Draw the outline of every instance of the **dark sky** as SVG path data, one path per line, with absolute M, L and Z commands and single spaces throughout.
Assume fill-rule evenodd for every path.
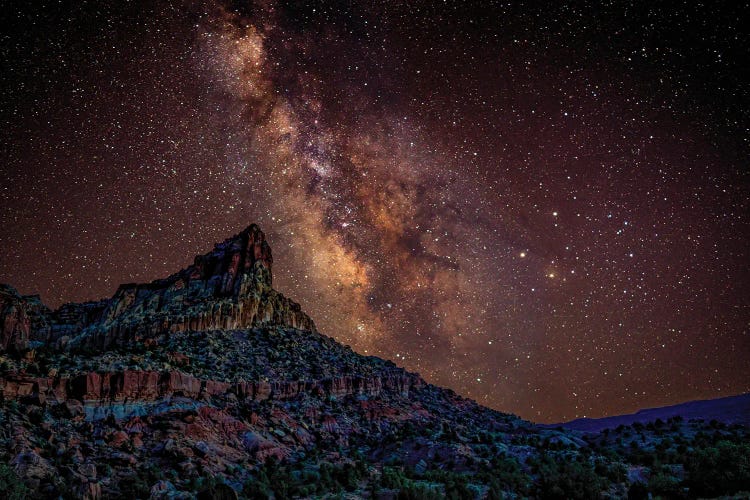
M 543 422 L 620 413 L 688 400 L 750 391 L 748 220 L 750 137 L 749 36 L 740 20 L 750 14 L 748 3 L 600 2 L 559 4 L 555 2 L 256 2 L 9 2 L 0 9 L 0 250 L 0 279 L 27 293 L 39 293 L 49 305 L 110 296 L 121 282 L 148 281 L 170 274 L 254 221 L 265 230 L 275 254 L 275 287 L 300 302 L 324 332 L 362 352 L 385 357 L 491 407 Z

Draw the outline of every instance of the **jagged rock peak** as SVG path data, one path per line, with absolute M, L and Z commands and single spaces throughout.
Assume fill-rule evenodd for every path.
M 276 325 L 314 331 L 314 324 L 297 303 L 272 289 L 272 253 L 264 234 L 256 224 L 251 224 L 245 230 L 215 245 L 211 252 L 196 257 L 193 264 L 169 277 L 142 284 L 122 284 L 112 298 L 94 302 L 66 304 L 53 312 L 34 301 L 35 296 L 21 297 L 11 288 L 0 297 L 1 350 L 21 350 L 32 342 L 55 343 L 62 347 L 108 348 L 159 337 L 174 332 L 189 330 L 237 329 Z
M 241 232 L 227 239 L 223 242 L 215 244 L 214 250 L 208 254 L 196 256 L 192 271 L 199 273 L 202 277 L 213 276 L 222 276 L 221 286 L 216 290 L 217 293 L 230 294 L 237 291 L 233 288 L 239 276 L 244 273 L 254 272 L 256 265 L 265 267 L 268 273 L 264 276 L 268 285 L 272 286 L 272 267 L 273 261 L 271 249 L 265 238 L 263 231 L 255 224 L 251 224 Z

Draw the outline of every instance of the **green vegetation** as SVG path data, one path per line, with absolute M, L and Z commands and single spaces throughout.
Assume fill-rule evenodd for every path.
M 628 498 L 635 499 L 647 498 L 649 494 L 655 497 L 676 498 L 716 497 L 750 492 L 750 446 L 746 428 L 739 426 L 730 427 L 715 421 L 707 423 L 700 421 L 685 422 L 680 416 L 665 421 L 657 420 L 645 425 L 637 423 L 632 426 L 621 426 L 591 441 L 595 451 L 604 455 L 615 453 L 622 454 L 630 464 L 645 467 L 646 481 L 636 481 L 629 485 Z M 617 464 L 618 471 L 610 469 L 609 479 L 613 481 L 625 480 L 621 464 Z M 597 473 L 602 472 L 597 465 Z
M 317 494 L 347 491 L 355 491 L 358 487 L 361 480 L 366 477 L 368 472 L 366 464 L 361 461 L 336 465 L 325 461 L 316 466 L 299 464 L 291 465 L 282 465 L 273 457 L 271 457 L 244 483 L 242 493 L 250 499 L 283 498 L 289 498 L 295 496 L 308 496 Z
M 696 449 L 685 459 L 685 467 L 687 474 L 686 484 L 695 495 L 710 497 L 734 494 L 741 491 L 750 491 L 750 442 L 734 442 L 727 440 L 721 440 L 712 445 Z
M 21 500 L 26 498 L 29 492 L 25 485 L 21 481 L 13 470 L 5 464 L 0 464 L 0 497 L 10 500 Z
M 159 371 L 163 375 L 174 369 L 217 381 L 270 382 L 269 392 L 256 399 L 238 388 L 194 398 L 176 390 L 170 410 L 140 416 L 139 420 L 109 416 L 93 422 L 83 418 L 83 404 L 74 400 L 59 401 L 48 391 L 46 403 L 27 394 L 34 384 L 24 387 L 24 398 L 0 400 L 0 464 L 10 462 L 17 452 L 17 435 L 23 435 L 34 452 L 34 479 L 25 486 L 9 466 L 0 465 L 0 498 L 24 498 L 31 486 L 51 497 L 74 497 L 90 484 L 105 497 L 146 498 L 155 484 L 202 498 L 237 493 L 241 498 L 368 497 L 388 496 L 406 500 L 447 498 L 451 500 L 525 498 L 571 499 L 741 497 L 750 491 L 750 441 L 747 427 L 675 418 L 623 426 L 592 435 L 542 427 L 480 407 L 434 386 L 414 384 L 389 362 L 357 355 L 321 335 L 281 328 L 263 328 L 243 331 L 183 332 L 167 336 L 159 346 L 124 348 L 74 357 L 40 348 L 33 360 L 7 358 L 0 360 L 0 370 L 42 375 L 95 370 L 100 373 L 128 368 Z M 297 396 L 293 380 L 309 386 Z M 286 457 L 259 462 L 268 453 Z M 147 399 L 141 409 L 137 409 L 148 412 L 153 402 Z M 390 380 L 388 390 L 372 390 Z M 238 453 L 220 453 L 222 447 L 233 448 Z M 85 473 L 94 463 L 97 474 Z M 409 396 L 399 386 L 406 383 Z M 344 372 L 349 377 L 333 379 Z
M 582 460 L 583 456 L 579 454 L 576 460 L 572 460 L 568 457 L 549 454 L 542 454 L 541 459 L 533 465 L 538 474 L 538 479 L 534 493 L 537 496 L 550 499 L 596 499 L 600 497 L 600 493 L 609 487 L 608 480 L 596 474 L 594 468 L 588 461 Z

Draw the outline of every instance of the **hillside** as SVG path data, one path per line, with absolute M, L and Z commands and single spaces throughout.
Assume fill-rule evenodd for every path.
M 558 498 L 645 497 L 650 493 L 671 496 L 706 496 L 750 491 L 750 472 L 742 460 L 750 456 L 747 426 L 673 419 L 596 434 L 545 428 L 481 406 L 382 359 L 358 354 L 320 333 L 299 305 L 272 289 L 272 253 L 262 231 L 253 224 L 170 277 L 147 284 L 123 284 L 110 299 L 48 309 L 37 296 L 22 296 L 9 286 L 0 287 L 0 491 L 8 497 L 39 496 L 53 498 L 272 498 L 349 496 L 356 498 Z

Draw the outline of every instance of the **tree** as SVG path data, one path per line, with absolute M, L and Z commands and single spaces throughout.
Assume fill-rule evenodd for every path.
M 5 464 L 0 464 L 0 497 L 10 500 L 22 500 L 26 498 L 29 493 L 27 488 L 13 470 Z
M 746 443 L 739 444 L 728 441 L 719 441 L 716 446 L 697 449 L 689 456 L 685 466 L 688 475 L 686 481 L 693 495 L 712 497 L 750 490 L 750 444 Z

